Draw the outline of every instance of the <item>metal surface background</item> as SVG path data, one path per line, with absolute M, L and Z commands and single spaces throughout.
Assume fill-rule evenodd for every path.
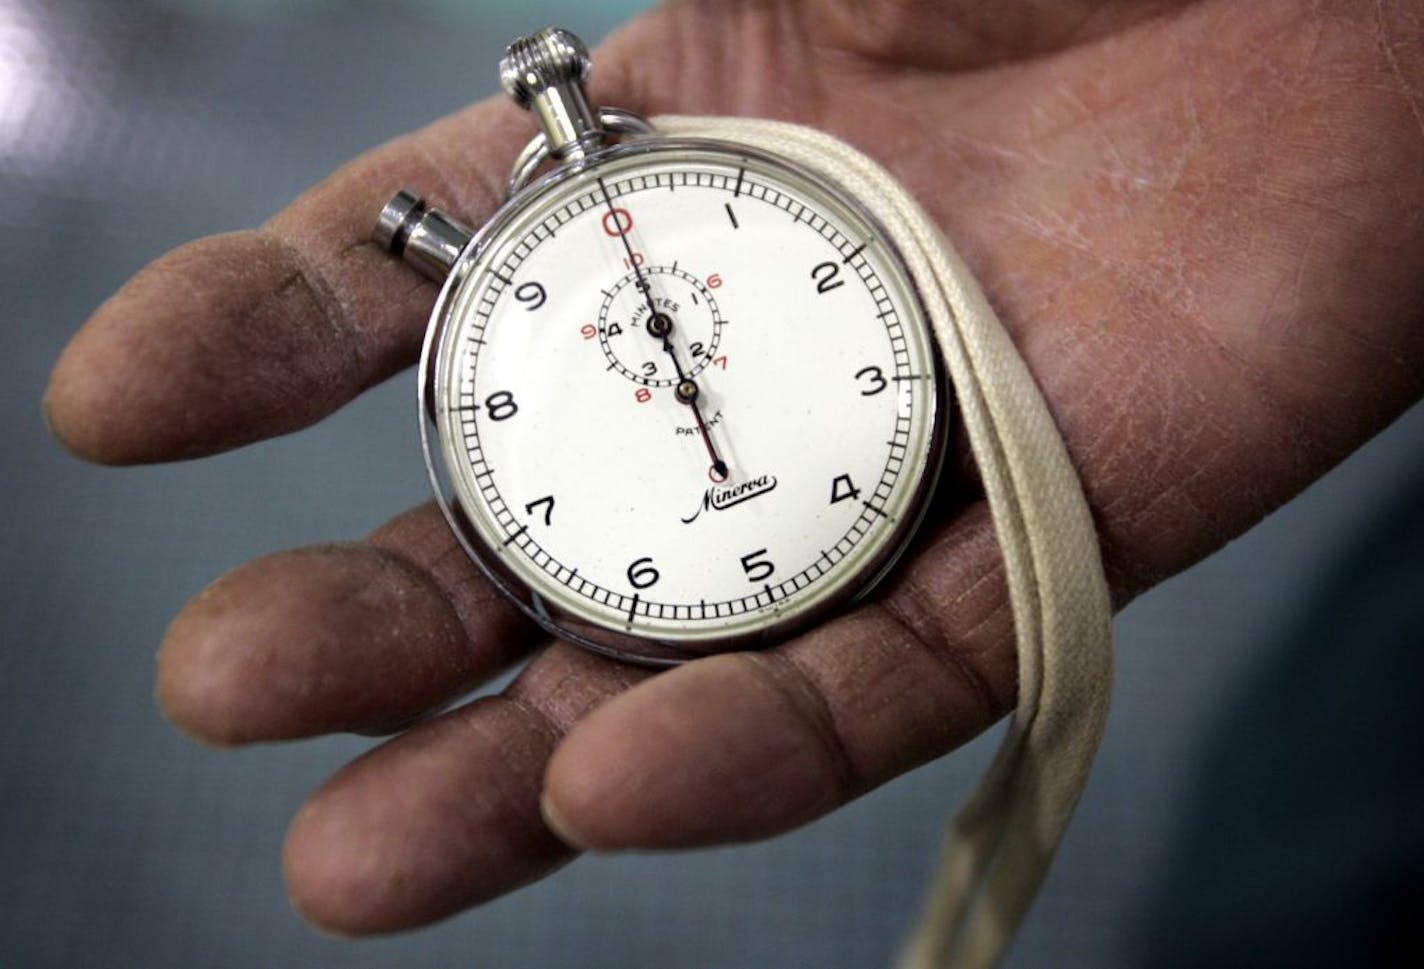
M 0 276 L 6 346 L 0 356 L 0 576 L 0 964 L 17 967 L 368 966 L 707 967 L 884 965 L 918 902 L 945 814 L 968 793 L 996 737 L 891 784 L 825 821 L 767 844 L 691 854 L 585 859 L 544 882 L 429 930 L 364 943 L 338 942 L 307 929 L 286 906 L 276 857 L 286 822 L 310 787 L 371 741 L 351 737 L 222 753 L 195 745 L 163 723 L 151 700 L 152 655 L 170 615 L 216 574 L 252 556 L 303 543 L 358 536 L 425 494 L 409 374 L 380 387 L 316 429 L 192 465 L 95 470 L 65 455 L 45 434 L 37 401 L 61 345 L 95 306 L 149 259 L 194 236 L 255 224 L 351 154 L 494 89 L 493 63 L 507 38 L 574 9 L 531 0 L 506 13 L 492 4 L 460 30 L 430 13 L 404 16 L 400 4 L 252 4 L 236 19 L 216 5 L 104 0 L 0 0 Z M 1105 967 L 1161 964 L 1146 927 L 1157 922 L 1193 813 L 1213 798 L 1208 742 L 1233 706 L 1252 707 L 1264 672 L 1294 654 L 1273 643 L 1309 605 L 1329 607 L 1329 565 L 1347 552 L 1379 509 L 1420 500 L 1407 474 L 1424 464 L 1424 411 L 1418 408 L 1298 500 L 1228 549 L 1132 605 L 1120 619 L 1115 707 L 1096 771 L 1058 862 L 1009 964 L 1019 967 Z M 592 41 L 622 12 L 617 4 L 566 18 Z M 1369 662 L 1369 616 L 1349 621 L 1347 651 Z M 1327 751 L 1316 767 L 1327 790 L 1351 769 L 1348 758 Z

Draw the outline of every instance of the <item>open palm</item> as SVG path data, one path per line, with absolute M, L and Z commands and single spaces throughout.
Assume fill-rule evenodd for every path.
M 760 115 L 803 122 L 834 132 L 887 165 L 934 216 L 977 274 L 1042 388 L 1085 484 L 1118 603 L 1187 566 L 1253 524 L 1383 427 L 1424 391 L 1424 11 L 1408 3 L 1052 1 L 675 3 L 636 20 L 595 53 L 594 100 L 639 111 Z M 686 847 L 770 836 L 805 822 L 967 740 L 1011 708 L 1015 694 L 1012 622 L 986 509 L 964 458 L 958 488 L 940 502 L 915 555 L 870 604 L 774 650 L 704 659 L 657 676 L 546 639 L 467 562 L 433 505 L 406 512 L 362 543 L 293 551 L 242 566 L 199 595 L 174 621 L 160 657 L 159 696 L 172 719 L 201 738 L 232 744 L 350 730 L 395 730 L 439 708 L 526 654 L 541 651 L 507 690 L 420 722 L 336 774 L 296 817 L 285 852 L 296 905 L 315 922 L 355 934 L 420 925 L 542 877 L 581 849 Z M 399 185 L 421 185 L 441 207 L 477 224 L 494 210 L 507 165 L 533 129 L 512 105 L 487 101 L 354 161 L 259 230 L 199 241 L 158 260 L 98 311 L 58 363 L 46 403 L 55 432 L 77 453 L 108 464 L 194 457 L 304 427 L 415 360 L 434 288 L 367 242 L 375 213 Z

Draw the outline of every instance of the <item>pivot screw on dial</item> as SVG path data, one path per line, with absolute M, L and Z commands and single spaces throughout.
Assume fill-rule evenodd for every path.
M 673 327 L 673 321 L 666 313 L 654 312 L 650 317 L 647 324 L 647 329 L 652 336 L 660 339 L 665 338 L 671 334 Z

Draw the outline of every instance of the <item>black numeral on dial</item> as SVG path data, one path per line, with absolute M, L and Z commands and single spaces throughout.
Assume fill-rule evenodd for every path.
M 527 311 L 533 311 L 543 306 L 547 299 L 547 294 L 543 285 L 537 282 L 528 282 L 519 286 L 514 293 L 516 300 L 526 304 Z
M 856 372 L 855 380 L 865 380 L 869 388 L 861 390 L 861 396 L 873 396 L 881 392 L 889 385 L 879 366 L 867 366 Z
M 646 557 L 635 560 L 627 569 L 627 577 L 631 585 L 637 589 L 646 589 L 657 583 L 660 578 L 660 572 L 653 566 L 651 557 Z
M 749 580 L 755 582 L 763 581 L 770 577 L 775 571 L 775 565 L 766 557 L 768 550 L 764 548 L 748 554 L 740 559 L 741 564 Z
M 811 277 L 816 283 L 816 289 L 819 294 L 824 294 L 836 288 L 844 285 L 844 281 L 839 279 L 840 266 L 833 262 L 827 261 L 816 265 L 811 271 Z
M 536 508 L 543 507 L 543 518 L 546 526 L 551 526 L 552 522 L 552 515 L 555 504 L 555 500 L 553 496 L 549 495 L 531 502 L 525 505 L 526 513 L 533 516 Z
M 495 421 L 503 421 L 515 415 L 519 410 L 511 392 L 507 391 L 497 391 L 485 399 L 485 406 L 491 419 Z
M 848 474 L 840 474 L 833 479 L 829 504 L 835 504 L 840 502 L 857 498 L 860 492 Z

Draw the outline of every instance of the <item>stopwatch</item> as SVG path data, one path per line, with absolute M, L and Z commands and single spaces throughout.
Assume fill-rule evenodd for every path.
M 664 135 L 627 110 L 592 107 L 584 90 L 591 62 L 585 46 L 568 31 L 548 29 L 511 43 L 500 69 L 504 90 L 537 118 L 541 130 L 514 162 L 505 204 L 476 232 L 404 189 L 381 211 L 374 236 L 382 246 L 443 283 L 426 334 L 419 383 L 422 441 L 436 497 L 464 550 L 504 593 L 551 633 L 621 659 L 664 666 L 712 653 L 772 645 L 866 595 L 903 552 L 923 515 L 939 472 L 951 407 L 937 354 L 911 275 L 885 231 L 843 188 L 805 166 L 737 142 Z

